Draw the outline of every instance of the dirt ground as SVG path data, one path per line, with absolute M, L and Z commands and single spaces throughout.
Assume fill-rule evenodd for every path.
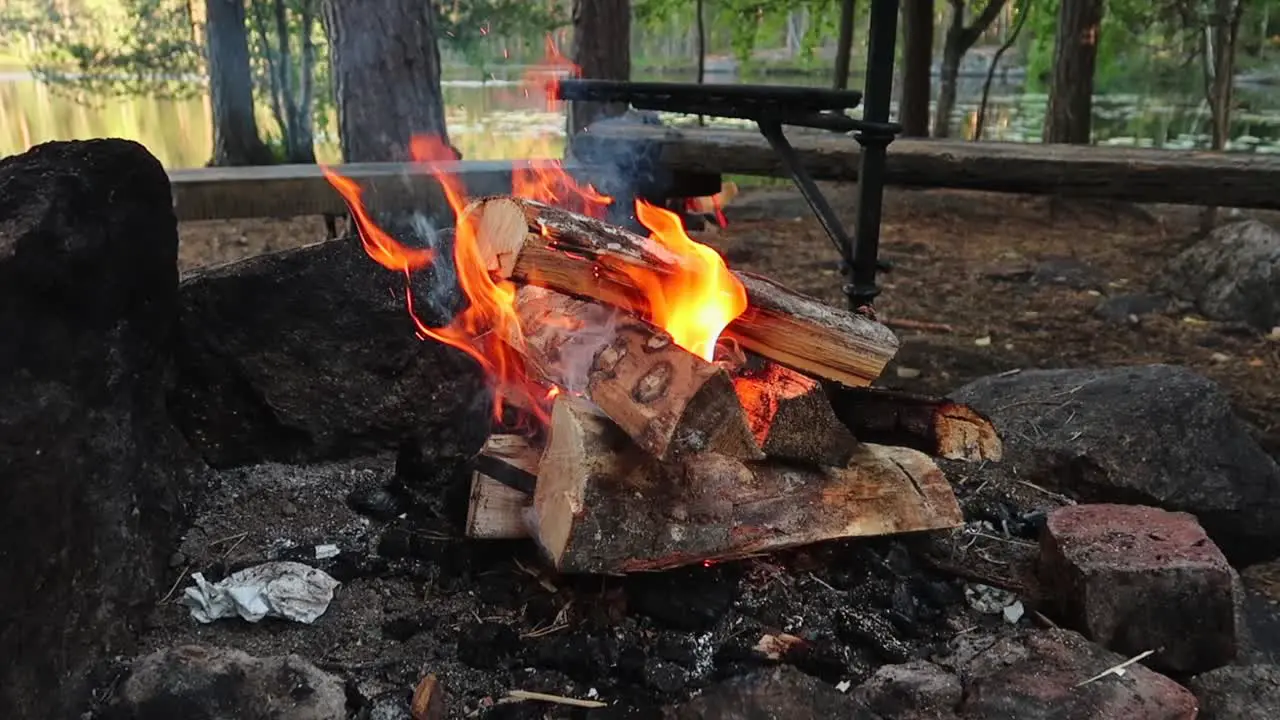
M 896 266 L 881 278 L 883 293 L 876 305 L 883 319 L 944 323 L 950 330 L 896 329 L 904 344 L 880 384 L 941 394 L 983 375 L 1025 368 L 1108 366 L 1159 362 L 1186 365 L 1223 384 L 1269 451 L 1280 454 L 1280 342 L 1231 325 L 1203 320 L 1188 307 L 1175 305 L 1138 317 L 1105 318 L 1095 310 L 1110 297 L 1148 294 L 1169 260 L 1198 236 L 1199 214 L 1195 208 L 1052 200 L 1039 197 L 936 190 L 891 189 L 886 194 L 881 255 Z M 729 210 L 729 226 L 694 235 L 724 252 L 731 266 L 762 273 L 833 304 L 843 303 L 836 251 L 797 193 L 786 186 L 745 190 Z M 325 237 L 320 217 L 182 223 L 180 261 L 184 270 L 314 242 Z M 853 185 L 829 185 L 824 190 L 850 227 L 853 219 Z M 1258 218 L 1280 226 L 1280 213 L 1257 213 Z M 1223 210 L 1219 222 L 1236 219 L 1240 213 Z

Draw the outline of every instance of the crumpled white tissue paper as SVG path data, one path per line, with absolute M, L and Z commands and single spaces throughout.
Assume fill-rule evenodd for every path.
M 298 562 L 278 561 L 247 568 L 232 574 L 217 583 L 210 583 L 198 572 L 191 576 L 197 586 L 185 588 L 182 603 L 190 607 L 192 617 L 200 623 L 210 623 L 218 619 L 237 615 L 250 622 L 257 622 L 265 617 L 278 617 L 310 625 L 325 612 L 332 599 L 334 591 L 341 583 L 322 571 Z

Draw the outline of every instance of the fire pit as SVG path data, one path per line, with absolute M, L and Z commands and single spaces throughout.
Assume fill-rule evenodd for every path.
M 524 422 L 524 435 L 505 430 L 489 439 L 472 482 L 468 525 L 474 537 L 532 537 L 558 571 L 615 574 L 716 562 L 829 539 L 956 527 L 962 519 L 947 482 L 925 451 L 952 459 L 999 460 L 1002 446 L 990 422 L 969 408 L 939 399 L 907 397 L 869 388 L 898 348 L 894 334 L 867 315 L 836 310 L 761 277 L 731 271 L 715 251 L 689 238 L 675 214 L 636 198 L 635 217 L 652 232 L 647 238 L 602 221 L 614 199 L 575 181 L 553 162 L 517 175 L 513 195 L 469 200 L 450 176 L 434 169 L 458 218 L 452 241 L 453 272 L 466 302 L 463 311 L 445 327 L 430 327 L 413 313 L 413 274 L 431 268 L 440 249 L 401 244 L 371 219 L 355 184 L 330 171 L 329 179 L 347 200 L 366 253 L 381 266 L 407 274 L 406 303 L 421 337 L 461 349 L 485 370 L 493 389 L 493 417 L 500 422 L 512 407 Z M 824 382 L 862 389 L 844 405 L 850 424 L 842 423 L 822 386 Z M 420 161 L 446 156 L 447 147 L 431 137 L 414 142 Z M 755 93 L 722 91 L 753 114 Z M 825 92 L 796 93 L 796 104 L 811 95 L 823 100 Z M 867 430 L 888 444 L 867 444 Z

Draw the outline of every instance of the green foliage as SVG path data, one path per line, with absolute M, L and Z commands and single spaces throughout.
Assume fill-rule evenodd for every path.
M 557 3 L 549 7 L 545 3 L 528 0 L 466 0 L 465 2 L 437 3 L 437 31 L 440 43 L 457 51 L 473 66 L 484 72 L 488 64 L 496 60 L 500 62 L 508 53 L 507 43 L 516 38 L 540 44 L 547 34 L 569 23 L 570 19 L 566 10 Z
M 187 97 L 199 93 L 204 67 L 201 40 L 188 4 L 180 0 L 125 0 L 119 3 L 57 3 L 34 1 L 11 4 L 3 22 L 4 30 L 23 33 L 31 45 L 31 72 L 54 87 L 73 93 L 81 101 L 113 96 L 148 95 L 170 98 Z

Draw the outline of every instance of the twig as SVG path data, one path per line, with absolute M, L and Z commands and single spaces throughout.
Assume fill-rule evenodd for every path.
M 584 708 L 600 708 L 607 707 L 607 703 L 591 700 L 580 699 L 537 692 L 518 690 L 511 690 L 506 697 L 498 702 L 505 702 L 527 700 L 542 701 L 562 705 Z
M 811 579 L 820 585 L 834 593 L 840 596 L 841 592 L 815 575 L 813 572 L 807 573 Z
M 1053 498 L 1064 502 L 1070 505 L 1076 505 L 1076 501 L 1065 495 L 1057 493 L 1025 480 L 1017 479 L 1015 482 Z
M 188 562 L 187 564 L 169 590 L 157 604 L 164 604 L 172 597 L 181 583 L 193 566 L 194 562 Z
M 954 327 L 948 324 L 936 322 L 915 320 L 904 318 L 882 318 L 879 319 L 881 324 L 893 329 L 918 330 L 928 332 L 934 332 L 951 333 L 955 332 Z
M 1121 663 L 1105 670 L 1097 675 L 1083 681 L 1074 686 L 1078 688 L 1096 681 L 1112 674 L 1119 676 L 1123 675 L 1125 669 L 1130 666 L 1148 657 L 1156 652 L 1153 648 L 1152 650 L 1148 650 Z

